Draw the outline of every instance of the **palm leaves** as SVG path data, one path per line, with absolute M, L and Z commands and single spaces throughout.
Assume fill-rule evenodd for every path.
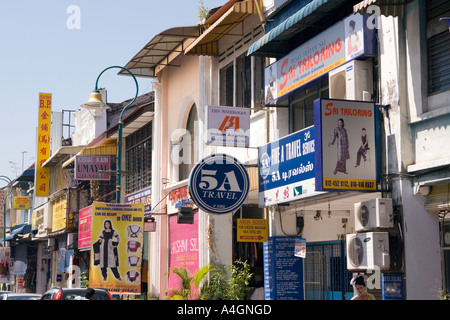
M 192 275 L 190 275 L 188 270 L 184 267 L 180 267 L 172 268 L 170 272 L 179 276 L 182 282 L 181 289 L 172 289 L 169 293 L 169 297 L 174 300 L 190 300 L 194 299 L 199 295 L 200 287 L 201 283 L 203 279 L 208 273 L 217 269 L 216 267 L 209 265 L 205 265 L 197 271 Z

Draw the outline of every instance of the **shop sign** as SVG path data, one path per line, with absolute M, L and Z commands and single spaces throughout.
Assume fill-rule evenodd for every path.
M 35 178 L 35 188 L 37 197 L 47 197 L 49 194 L 49 168 L 41 166 L 50 156 L 50 137 L 52 105 L 52 93 L 39 93 L 38 121 L 37 136 L 37 154 Z
M 191 275 L 198 271 L 199 265 L 199 256 L 198 221 L 198 213 L 194 211 L 194 224 L 177 224 L 177 214 L 169 215 L 169 237 L 170 251 L 169 266 L 170 270 L 174 268 L 186 268 Z M 169 295 L 173 290 L 178 290 L 182 289 L 182 282 L 179 276 L 171 272 L 168 274 L 168 291 Z
M 259 162 L 258 166 L 259 174 L 259 206 L 262 207 L 284 202 L 288 202 L 318 194 L 315 191 L 315 148 L 314 127 L 309 127 L 263 146 L 259 147 Z
M 169 192 L 168 211 L 169 213 L 173 213 L 178 212 L 178 211 L 180 207 L 188 206 L 192 206 L 193 204 L 192 198 L 190 196 L 187 185 L 183 187 L 179 188 L 178 188 Z
M 367 27 L 367 15 L 354 14 L 339 22 L 295 49 L 285 56 L 269 66 L 265 70 L 265 103 L 267 104 L 320 77 L 327 74 L 330 71 L 349 61 L 364 55 L 375 53 L 375 35 L 374 30 Z
M 66 198 L 62 198 L 52 203 L 52 232 L 54 232 L 62 230 L 66 228 L 67 212 L 67 200 Z
M 314 110 L 316 146 L 316 152 L 315 156 L 316 170 L 315 182 L 316 190 L 328 190 L 337 191 L 341 190 L 356 191 L 373 191 L 377 190 L 378 144 L 378 136 L 376 125 L 378 116 L 373 102 L 327 99 L 317 99 L 314 103 Z
M 30 209 L 30 197 L 26 196 L 17 196 L 13 198 L 14 204 L 14 210 L 23 210 Z
M 8 282 L 10 275 L 10 248 L 8 247 L 0 247 L 0 283 L 4 283 Z
M 108 172 L 110 169 L 110 156 L 83 156 L 75 156 L 75 180 L 110 180 L 110 175 Z
M 249 177 L 246 168 L 234 157 L 224 154 L 213 154 L 203 159 L 195 165 L 190 174 L 188 181 L 188 189 L 194 203 L 201 209 L 210 213 L 222 214 L 235 211 L 240 208 L 246 199 L 249 191 Z
M 78 234 L 78 249 L 87 249 L 91 247 L 91 232 L 92 218 L 93 210 L 92 205 L 87 207 L 80 210 L 79 211 L 79 227 Z
M 52 217 L 49 216 L 49 203 L 45 203 L 45 204 L 34 210 L 33 209 L 32 218 L 32 230 L 37 230 L 37 233 L 35 235 L 36 238 L 48 237 L 48 231 L 51 231 L 51 221 Z
M 93 202 L 93 209 L 91 233 L 92 241 L 89 287 L 96 288 L 104 288 L 112 293 L 129 294 L 141 294 L 142 265 L 143 239 L 144 230 L 143 228 L 144 218 L 144 204 L 119 204 L 113 203 Z
M 207 106 L 207 144 L 219 146 L 238 147 L 249 147 L 250 129 L 250 114 L 251 110 L 247 108 L 229 107 L 217 106 Z
M 146 215 L 151 213 L 152 190 L 152 189 L 153 188 L 149 187 L 138 191 L 131 194 L 126 195 L 124 199 L 124 203 L 136 204 L 143 203 L 144 205 L 144 212 Z
M 237 242 L 266 242 L 268 233 L 267 228 L 267 219 L 237 219 Z

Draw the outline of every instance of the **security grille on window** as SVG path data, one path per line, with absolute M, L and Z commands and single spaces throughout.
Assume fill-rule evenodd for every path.
M 127 137 L 126 138 L 126 192 L 131 193 L 147 187 L 151 186 L 151 173 L 152 161 L 151 157 L 152 151 L 152 124 L 151 122 Z
M 432 0 L 428 2 L 427 32 L 428 56 L 429 93 L 431 94 L 450 89 L 450 34 L 447 22 L 439 20 L 441 17 L 450 17 L 450 2 L 447 0 Z

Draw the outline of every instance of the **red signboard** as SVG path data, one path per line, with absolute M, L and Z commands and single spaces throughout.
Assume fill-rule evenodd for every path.
M 198 230 L 198 213 L 194 213 L 194 224 L 177 224 L 177 214 L 169 215 L 169 228 L 170 232 L 169 236 L 170 246 L 170 268 L 186 268 L 191 276 L 198 270 L 199 264 Z M 174 289 L 181 289 L 181 280 L 179 276 L 170 272 L 168 283 L 169 292 Z
M 79 227 L 78 244 L 78 248 L 81 249 L 87 249 L 91 247 L 91 234 L 92 214 L 93 210 L 92 205 L 87 207 L 80 210 L 79 213 Z

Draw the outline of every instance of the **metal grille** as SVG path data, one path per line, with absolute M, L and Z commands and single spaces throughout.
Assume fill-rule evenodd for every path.
M 147 187 L 151 185 L 151 160 L 152 146 L 151 142 L 152 134 L 152 125 L 151 122 L 134 133 L 127 137 L 126 144 L 127 148 L 126 153 L 126 193 L 131 193 Z
M 342 241 L 334 241 L 330 242 L 324 242 L 307 244 L 306 257 L 304 261 L 304 276 L 305 300 L 344 300 L 353 295 L 353 290 L 349 283 L 351 275 L 346 268 L 345 259 L 345 243 Z

